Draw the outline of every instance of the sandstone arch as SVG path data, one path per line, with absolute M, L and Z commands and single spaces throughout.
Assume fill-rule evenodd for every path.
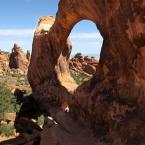
M 145 130 L 144 120 L 145 100 L 145 72 L 144 74 L 145 66 L 145 22 L 144 18 L 145 0 L 107 0 L 109 1 L 103 0 L 60 0 L 58 12 L 54 23 L 49 32 L 38 37 L 34 36 L 32 55 L 28 75 L 29 81 L 33 90 L 34 97 L 38 101 L 40 106 L 46 111 L 49 105 L 49 100 L 57 96 L 59 98 L 59 102 L 65 98 L 69 103 L 71 111 L 76 117 L 80 118 L 97 129 L 103 130 L 102 136 L 108 135 L 111 138 L 120 138 L 122 141 L 127 140 L 128 145 L 134 144 L 134 139 L 135 137 L 138 141 L 137 145 L 144 144 L 145 142 L 144 138 Z M 74 25 L 82 19 L 87 19 L 96 23 L 104 40 L 100 57 L 99 68 L 93 78 L 76 89 L 76 86 L 70 76 L 68 68 L 67 61 L 69 54 L 69 49 L 65 47 L 67 38 Z

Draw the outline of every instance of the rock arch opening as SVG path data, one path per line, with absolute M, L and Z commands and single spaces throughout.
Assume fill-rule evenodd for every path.
M 72 77 L 73 77 L 78 85 L 82 84 L 84 81 L 88 80 L 95 74 L 99 61 L 101 49 L 102 48 L 103 38 L 100 33 L 95 23 L 89 20 L 82 20 L 80 21 L 74 25 L 69 36 L 71 40 L 72 46 L 72 50 L 70 55 L 69 66 Z
M 108 141 L 113 145 L 120 144 L 126 145 L 127 144 L 132 145 L 137 137 L 138 145 L 145 144 L 145 127 L 144 123 L 145 109 L 145 83 L 143 67 L 139 67 L 145 62 L 144 48 L 145 48 L 143 35 L 145 34 L 143 17 L 144 11 L 144 1 L 134 1 L 128 0 L 128 3 L 124 0 L 108 0 L 110 1 L 84 0 L 79 1 L 75 0 L 71 1 L 67 0 L 60 0 L 58 12 L 54 24 L 49 31 L 41 31 L 34 36 L 32 55 L 28 73 L 28 78 L 33 92 L 34 98 L 37 102 L 42 112 L 48 115 L 52 108 L 50 106 L 52 101 L 55 101 L 55 107 L 66 97 L 71 111 L 76 120 L 80 120 L 94 129 L 97 136 Z M 71 49 L 68 44 L 67 47 L 64 45 L 69 34 L 73 26 L 82 19 L 89 19 L 96 23 L 104 39 L 99 63 L 99 67 L 92 79 L 78 87 L 74 92 L 69 92 L 72 87 L 73 81 L 69 74 L 68 63 L 68 57 Z M 57 136 L 57 125 L 48 131 L 56 136 L 51 140 L 60 140 L 61 136 Z M 52 110 L 52 115 L 57 116 L 56 112 Z M 61 122 L 61 118 L 65 122 L 59 114 L 58 118 Z M 87 144 L 96 144 L 90 142 Z M 121 140 L 124 143 L 120 143 Z

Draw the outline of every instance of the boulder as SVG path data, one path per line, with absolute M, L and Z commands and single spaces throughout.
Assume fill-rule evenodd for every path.
M 92 65 L 88 64 L 84 66 L 86 67 L 83 68 L 83 71 L 89 74 L 95 74 L 96 70 L 96 67 Z
M 16 117 L 16 113 L 5 113 L 5 119 L 10 121 L 14 121 Z
M 78 53 L 73 57 L 75 58 L 82 59 L 83 58 L 82 53 Z
M 26 55 L 22 50 L 20 46 L 18 44 L 14 44 L 14 48 L 13 46 L 12 51 L 10 55 L 9 62 L 9 67 L 12 69 L 20 69 L 22 71 L 28 70 L 27 69 L 29 61 L 27 60 Z
M 55 114 L 55 118 L 53 118 L 54 120 L 50 119 L 52 120 L 49 119 L 49 123 L 47 123 L 47 124 L 41 133 L 41 140 L 40 145 L 51 145 L 55 144 L 66 145 L 100 145 L 102 144 L 96 139 L 98 138 L 94 137 L 92 130 L 91 132 L 91 129 L 85 128 L 84 126 L 80 126 L 80 124 L 72 119 L 71 118 L 67 113 L 60 111 L 62 110 L 57 110 Z M 103 144 L 101 145 L 106 145 L 107 144 Z

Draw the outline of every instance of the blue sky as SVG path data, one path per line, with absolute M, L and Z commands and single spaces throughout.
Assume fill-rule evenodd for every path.
M 27 49 L 31 50 L 32 46 L 33 34 L 39 19 L 42 16 L 48 15 L 52 15 L 55 16 L 57 11 L 58 5 L 59 0 L 1 0 L 0 9 L 0 49 L 3 50 L 10 51 L 14 43 L 18 43 L 23 49 L 25 52 Z M 72 40 L 73 47 L 72 54 L 74 54 L 78 52 L 82 52 L 84 54 L 90 54 L 99 55 L 103 39 L 102 38 L 94 23 L 89 21 L 84 20 L 76 24 L 76 25 L 73 29 L 70 35 L 70 36 Z

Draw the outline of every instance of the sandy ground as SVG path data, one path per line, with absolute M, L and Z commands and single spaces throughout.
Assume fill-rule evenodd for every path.
M 0 136 L 0 142 L 3 141 L 4 141 L 15 138 L 15 136 L 5 137 L 4 136 Z

